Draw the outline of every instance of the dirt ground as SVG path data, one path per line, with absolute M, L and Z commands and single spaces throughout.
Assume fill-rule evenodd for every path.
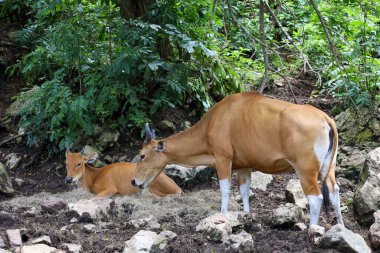
M 12 197 L 0 196 L 0 236 L 5 239 L 5 229 L 22 229 L 22 236 L 24 243 L 40 236 L 49 235 L 52 241 L 52 246 L 57 248 L 64 249 L 63 243 L 72 243 L 81 244 L 84 252 L 122 252 L 125 242 L 140 230 L 128 224 L 130 220 L 141 214 L 143 210 L 158 216 L 161 228 L 175 232 L 178 236 L 169 246 L 167 252 L 224 252 L 223 244 L 210 241 L 203 235 L 196 232 L 195 228 L 200 220 L 213 213 L 218 212 L 220 203 L 219 188 L 215 180 L 189 188 L 184 189 L 185 195 L 160 199 L 149 196 L 138 195 L 130 199 L 133 204 L 123 206 L 125 215 L 117 215 L 110 210 L 110 216 L 99 221 L 82 219 L 75 223 L 70 223 L 74 213 L 65 211 L 52 214 L 40 212 L 39 206 L 42 200 L 51 195 L 73 201 L 80 198 L 93 198 L 91 194 L 78 190 L 76 186 L 65 184 L 64 153 L 48 158 L 46 154 L 40 154 L 38 149 L 26 147 L 24 142 L 16 145 L 12 143 L 4 147 L 0 147 L 0 162 L 4 163 L 4 159 L 7 154 L 16 153 L 23 157 L 23 162 L 18 168 L 9 171 L 17 194 Z M 306 231 L 297 231 L 293 228 L 271 228 L 269 222 L 272 211 L 281 204 L 285 204 L 285 186 L 289 179 L 297 177 L 293 172 L 285 175 L 276 175 L 266 191 L 256 190 L 250 202 L 251 212 L 256 215 L 256 220 L 252 227 L 246 228 L 246 231 L 252 234 L 257 252 L 263 253 L 270 252 L 335 252 L 318 248 L 308 236 Z M 336 101 L 330 97 L 325 96 L 313 97 L 309 96 L 313 89 L 312 77 L 305 77 L 290 81 L 299 103 L 310 103 L 327 112 L 331 110 Z M 137 134 L 124 134 L 114 148 L 104 151 L 103 155 L 127 155 L 129 160 L 136 154 L 141 144 L 141 140 Z M 18 79 L 10 79 L 2 75 L 0 82 L 0 113 L 2 114 L 12 101 L 11 97 L 17 94 L 22 86 L 22 81 Z M 182 121 L 189 120 L 194 124 L 194 118 L 189 118 L 186 110 L 177 109 L 157 115 L 152 126 L 156 127 L 158 122 L 163 119 L 167 119 L 179 126 Z M 343 214 L 346 227 L 360 234 L 368 241 L 368 234 L 367 229 L 359 226 L 354 218 L 351 204 L 347 212 Z M 289 88 L 273 86 L 267 95 L 287 100 L 294 101 Z M 17 129 L 6 129 L 0 125 L 0 142 Z M 321 224 L 327 229 L 336 223 L 334 219 L 327 220 L 323 214 Z M 85 229 L 83 225 L 94 222 L 97 227 L 94 231 L 90 232 Z M 37 213 L 31 216 L 25 212 L 32 206 L 37 207 Z M 25 181 L 20 187 L 13 181 L 17 178 Z M 238 194 L 236 179 L 233 183 L 233 194 Z M 233 202 L 235 209 L 242 209 L 241 205 Z M 308 210 L 305 210 L 305 223 L 308 223 Z M 28 164 L 28 160 L 38 157 L 36 162 Z M 165 137 L 171 133 L 160 132 L 160 137 Z M 349 201 L 343 192 L 342 202 Z M 175 213 L 172 209 L 171 204 L 176 206 Z M 189 199 L 195 203 L 189 206 Z M 11 55 L 13 49 L 7 49 Z M 116 202 L 119 197 L 112 197 Z M 131 144 L 126 147 L 126 141 Z

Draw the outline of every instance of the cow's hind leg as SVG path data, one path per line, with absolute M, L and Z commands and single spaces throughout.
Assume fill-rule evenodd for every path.
M 315 159 L 310 159 L 302 164 L 297 164 L 296 169 L 297 173 L 300 178 L 302 188 L 308 200 L 310 211 L 310 226 L 309 230 L 312 230 L 312 226 L 318 224 L 319 216 L 323 198 L 321 191 L 318 184 L 319 162 Z
M 248 212 L 250 211 L 249 202 L 249 193 L 251 181 L 251 175 L 252 169 L 248 168 L 249 169 L 241 169 L 237 170 L 239 183 L 240 187 L 240 192 L 242 199 L 243 204 L 243 208 L 244 212 Z
M 331 169 L 326 180 L 327 187 L 329 188 L 329 197 L 330 201 L 332 204 L 333 205 L 337 220 L 337 223 L 340 224 L 344 225 L 341 211 L 340 204 L 339 188 L 336 182 L 335 177 L 335 170 L 333 169 Z

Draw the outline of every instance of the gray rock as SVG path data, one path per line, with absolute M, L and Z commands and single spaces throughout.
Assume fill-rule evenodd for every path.
M 303 219 L 303 213 L 302 208 L 301 208 L 294 204 L 288 203 L 286 204 L 281 206 L 273 211 L 272 220 L 271 218 L 271 223 L 273 227 L 290 227 L 299 222 Z
M 119 132 L 115 132 L 105 131 L 101 133 L 97 140 L 97 144 L 96 146 L 102 151 L 106 149 L 107 148 L 111 147 L 118 141 L 120 134 Z
M 304 223 L 296 223 L 294 226 L 295 229 L 299 231 L 306 231 L 307 229 L 307 225 Z
M 167 165 L 164 170 L 164 173 L 171 178 L 181 187 L 187 188 L 191 188 L 199 184 L 204 182 L 208 182 L 212 180 L 212 177 L 215 177 L 215 170 L 209 167 L 205 166 L 201 166 L 190 168 L 179 165 L 171 164 L 173 165 Z
M 155 253 L 157 253 L 164 252 L 169 243 L 173 241 L 177 236 L 178 235 L 173 232 L 169 231 L 163 231 L 155 237 L 154 242 L 152 246 L 152 248 L 150 252 Z
M 6 163 L 6 167 L 10 169 L 13 169 L 17 167 L 21 161 L 21 157 L 20 157 L 16 154 L 15 153 L 12 153 L 8 154 L 5 158 Z
M 254 242 L 251 234 L 248 233 L 244 231 L 243 231 L 238 234 L 234 235 L 229 235 L 224 243 L 227 252 L 228 252 L 249 253 L 254 252 Z
M 82 245 L 78 244 L 68 243 L 63 243 L 63 247 L 64 245 L 68 250 L 68 252 L 73 253 L 80 253 L 82 250 Z
M 175 132 L 177 131 L 175 125 L 171 122 L 167 120 L 163 120 L 159 123 L 158 128 L 161 130 L 165 131 L 170 130 L 171 132 Z
M 3 249 L 0 248 L 0 253 L 11 253 L 13 252 Z
M 302 189 L 301 184 L 299 179 L 290 179 L 286 187 L 286 200 L 291 203 L 295 203 L 295 204 L 303 209 L 305 209 L 307 206 L 308 202 Z
M 42 213 L 43 212 L 52 214 L 54 213 L 58 213 L 59 211 L 66 210 L 67 205 L 65 201 L 62 199 L 54 197 L 47 197 L 41 204 Z
M 42 236 L 31 241 L 32 244 L 45 244 L 50 246 L 51 245 L 51 241 L 50 237 L 45 235 L 46 236 Z
M 15 178 L 14 181 L 18 187 L 22 187 L 24 185 L 25 181 L 23 179 L 19 178 Z
M 43 244 L 37 244 L 33 245 L 23 246 L 21 249 L 21 253 L 54 253 L 58 250 L 56 248 L 48 246 L 49 245 Z
M 367 152 L 366 150 L 360 150 L 356 148 L 350 149 L 350 153 L 338 153 L 337 161 L 340 168 L 338 172 L 338 174 L 342 175 L 346 178 L 352 180 L 356 180 L 364 166 L 366 156 Z
M 130 221 L 130 224 L 136 228 L 151 230 L 156 230 L 160 229 L 161 225 L 158 223 L 158 219 L 155 217 L 151 215 L 149 216 L 141 219 L 135 220 Z
M 369 230 L 369 237 L 371 245 L 374 250 L 379 250 L 380 248 L 380 221 L 379 223 L 375 223 L 372 225 L 371 226 Z
M 309 230 L 308 232 L 314 242 L 314 244 L 319 244 L 322 238 L 325 234 L 325 228 L 321 226 L 314 224 L 315 225 L 310 225 Z
M 11 180 L 9 176 L 5 165 L 1 163 L 0 164 L 0 194 L 9 195 L 13 195 L 14 193 L 14 191 Z
M 198 232 L 200 232 L 206 234 L 208 239 L 214 241 L 218 242 L 226 240 L 227 236 L 232 233 L 232 227 L 229 221 L 223 213 L 217 213 L 213 215 L 204 219 L 197 225 L 196 230 Z
M 373 212 L 380 210 L 380 147 L 369 153 L 366 159 L 365 165 L 361 174 L 360 175 L 360 181 L 355 193 L 353 202 L 355 210 L 357 214 L 356 218 L 360 223 L 369 226 L 374 222 Z
M 8 239 L 8 241 L 12 247 L 15 246 L 20 246 L 22 245 L 22 241 L 21 234 L 19 229 L 9 229 L 5 231 Z
M 157 233 L 151 231 L 141 230 L 136 234 L 129 240 L 125 243 L 125 247 L 124 248 L 123 253 L 127 253 L 146 252 L 150 252 L 157 236 Z
M 6 246 L 5 242 L 1 235 L 0 236 L 0 249 L 3 248 L 7 247 Z
M 111 199 L 103 198 L 101 199 L 83 199 L 78 201 L 74 203 L 70 203 L 68 204 L 68 208 L 70 211 L 74 211 L 78 213 L 79 216 L 85 216 L 89 219 L 96 219 L 100 218 L 105 215 L 108 215 L 107 209 L 108 209 L 112 201 Z
M 373 214 L 374 218 L 374 222 L 376 223 L 380 223 L 380 210 L 378 211 L 377 211 Z
M 351 231 L 347 229 L 341 224 L 336 224 L 338 225 L 333 226 L 330 230 L 326 232 L 325 236 L 321 237 L 320 246 L 324 248 L 335 249 L 341 252 L 354 253 L 370 253 L 371 250 L 366 243 L 362 236 Z
M 93 224 L 86 224 L 82 226 L 84 227 L 83 228 L 85 232 L 90 233 L 94 232 L 96 230 L 97 226 Z
M 265 191 L 267 188 L 268 184 L 272 182 L 273 178 L 274 177 L 270 174 L 267 174 L 256 171 L 257 172 L 252 172 L 251 177 L 251 189 L 259 189 Z
M 24 215 L 28 217 L 35 217 L 37 214 L 37 209 L 34 207 L 30 207 L 29 209 L 24 212 Z

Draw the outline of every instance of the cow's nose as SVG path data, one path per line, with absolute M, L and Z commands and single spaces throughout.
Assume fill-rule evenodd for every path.
M 131 182 L 132 185 L 136 187 L 137 187 L 137 185 L 135 179 L 132 179 Z
M 66 177 L 65 180 L 66 183 L 72 183 L 73 182 L 73 178 L 71 177 Z

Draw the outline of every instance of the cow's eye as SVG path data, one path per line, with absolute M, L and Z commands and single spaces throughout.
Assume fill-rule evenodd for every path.
M 141 160 L 144 160 L 145 159 L 145 155 L 143 154 L 140 156 Z
M 80 167 L 81 165 L 81 163 L 79 163 L 78 162 L 77 167 Z

